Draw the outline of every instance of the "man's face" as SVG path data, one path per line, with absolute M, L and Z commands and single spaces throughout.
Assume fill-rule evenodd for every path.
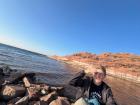
M 98 84 L 102 83 L 103 79 L 104 81 L 105 76 L 104 72 L 100 69 L 97 69 L 93 71 L 93 77 L 96 84 Z

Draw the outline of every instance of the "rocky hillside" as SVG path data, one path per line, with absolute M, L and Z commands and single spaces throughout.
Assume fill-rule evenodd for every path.
M 81 53 L 77 53 L 70 55 L 61 57 L 59 56 L 54 56 L 53 58 L 67 62 L 76 62 L 74 61 L 85 64 L 90 64 L 95 65 L 100 64 L 104 65 L 107 69 L 108 74 L 115 74 L 117 73 L 119 75 L 118 73 L 122 73 L 124 74 L 120 76 L 126 75 L 135 76 L 135 77 L 137 80 L 139 76 L 140 78 L 140 56 L 138 55 L 131 54 L 127 53 L 107 53 L 99 54 L 99 55 L 86 52 L 79 52 Z M 131 78 L 130 76 L 129 78 Z

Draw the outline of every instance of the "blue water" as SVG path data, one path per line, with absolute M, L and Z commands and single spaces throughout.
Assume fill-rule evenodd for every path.
M 45 55 L 43 55 L 36 53 L 21 49 L 10 46 L 4 45 L 5 44 L 0 44 L 0 66 L 6 65 L 5 64 L 10 66 L 11 68 L 21 70 L 28 71 L 32 71 L 46 73 L 46 72 L 49 73 L 55 73 L 60 74 L 58 73 L 63 74 L 68 73 L 71 71 L 68 69 L 74 69 L 65 64 L 61 62 L 54 60 Z

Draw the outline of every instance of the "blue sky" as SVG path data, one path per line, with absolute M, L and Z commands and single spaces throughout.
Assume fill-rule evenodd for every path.
M 45 54 L 54 55 L 52 54 L 63 55 L 71 54 L 73 53 L 83 51 L 92 52 L 97 54 L 107 52 L 126 52 L 131 53 L 140 54 L 140 1 L 138 0 L 0 0 L 0 42 L 12 45 L 26 49 L 39 52 Z

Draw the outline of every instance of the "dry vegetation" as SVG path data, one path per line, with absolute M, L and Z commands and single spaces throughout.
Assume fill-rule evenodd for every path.
M 136 76 L 140 76 L 140 56 L 132 54 L 126 53 L 107 53 L 99 54 L 99 55 L 86 52 L 82 52 L 78 53 L 71 55 L 61 57 L 59 56 L 54 56 L 53 58 L 60 60 L 67 61 L 76 61 L 85 63 L 94 65 L 101 64 L 105 66 L 106 68 L 114 70 L 116 72 L 118 72 L 130 74 Z

